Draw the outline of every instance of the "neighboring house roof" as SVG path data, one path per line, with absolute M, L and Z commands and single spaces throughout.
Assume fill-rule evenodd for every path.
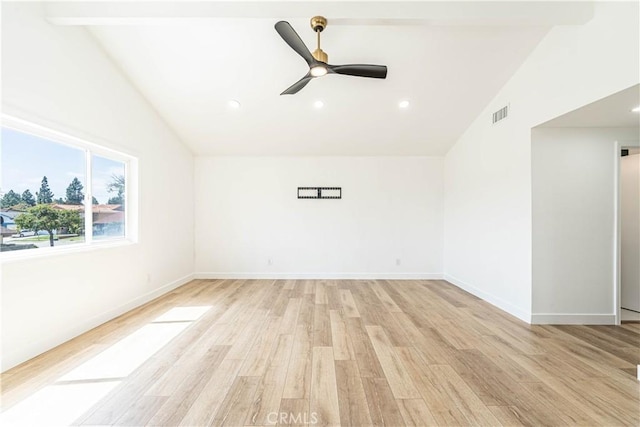
M 123 209 L 122 205 L 118 204 L 101 204 L 97 205 L 93 205 L 93 211 L 94 213 L 99 212 L 101 212 L 122 211 Z
M 92 205 L 92 211 L 95 215 L 97 213 L 107 212 L 122 211 L 123 209 L 122 205 L 118 204 L 100 204 L 96 205 Z M 84 212 L 84 205 L 58 204 L 52 204 L 53 208 L 63 210 Z
M 94 216 L 93 224 L 100 224 L 119 223 L 123 223 L 125 217 L 124 212 L 120 211 L 114 211 L 110 212 L 99 213 Z
M 1 215 L 5 217 L 13 220 L 16 216 L 22 213 L 23 212 L 16 211 L 9 209 L 5 210 L 3 210 L 0 214 Z
M 69 211 L 84 211 L 84 206 L 82 205 L 59 204 L 58 204 L 54 204 L 51 206 L 55 209 L 57 209 Z
M 16 225 L 13 217 L 10 216 L 3 212 L 4 213 L 0 213 L 0 217 L 2 217 L 2 221 L 0 221 L 2 223 L 1 228 L 2 235 L 5 236 L 9 234 L 15 234 L 15 227 Z
M 94 224 L 104 224 L 118 222 L 124 222 L 125 215 L 124 210 L 124 206 L 119 204 L 100 204 L 98 205 L 92 205 L 93 221 Z M 52 204 L 52 208 L 67 211 L 75 211 L 80 213 L 84 213 L 84 205 L 58 204 Z M 4 219 L 5 224 L 15 225 L 14 218 L 23 212 L 8 210 L 3 210 L 0 214 Z M 14 234 L 16 230 L 11 230 L 10 234 Z

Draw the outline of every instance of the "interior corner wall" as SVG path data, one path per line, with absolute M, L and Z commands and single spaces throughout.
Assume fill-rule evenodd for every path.
M 615 264 L 614 249 L 616 242 L 616 206 L 615 202 L 616 168 L 620 155 L 616 150 L 616 142 L 637 139 L 637 128 L 537 128 L 532 131 L 532 303 L 532 323 L 587 324 L 615 324 L 615 292 L 617 285 L 614 275 Z
M 196 277 L 346 278 L 442 278 L 443 212 L 443 157 L 196 157 Z M 297 199 L 297 187 L 342 187 L 342 200 Z
M 604 3 L 596 2 L 593 19 L 585 25 L 554 27 L 450 150 L 445 157 L 445 231 L 444 264 L 445 278 L 525 321 L 531 321 L 532 303 L 532 250 L 531 129 L 546 121 L 639 83 L 639 42 L 638 3 Z M 492 125 L 492 113 L 506 105 L 510 106 L 508 118 Z
M 60 27 L 48 24 L 42 16 L 42 4 L 3 2 L 2 7 L 2 105 L 3 112 L 117 149 L 123 149 L 139 158 L 139 241 L 135 244 L 77 253 L 3 262 L 1 274 L 2 370 L 10 368 L 185 282 L 193 274 L 193 156 L 113 64 L 89 33 L 81 27 Z

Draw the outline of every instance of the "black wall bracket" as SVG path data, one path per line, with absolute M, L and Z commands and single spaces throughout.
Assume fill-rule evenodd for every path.
M 298 187 L 297 195 L 298 199 L 342 199 L 342 192 L 341 187 Z

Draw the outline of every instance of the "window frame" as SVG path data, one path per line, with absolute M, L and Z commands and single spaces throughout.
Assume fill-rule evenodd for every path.
M 85 213 L 84 217 L 85 237 L 83 242 L 70 245 L 38 248 L 37 250 L 25 250 L 0 252 L 0 262 L 61 254 L 65 254 L 107 248 L 130 245 L 138 242 L 138 160 L 136 156 L 117 149 L 110 148 L 83 138 L 12 116 L 1 114 L 0 127 L 42 138 L 52 142 L 76 149 L 82 150 L 85 160 L 85 195 L 84 199 Z M 111 160 L 124 163 L 125 185 L 125 209 L 124 236 L 97 240 L 93 239 L 93 215 L 86 215 L 92 205 L 93 190 L 92 186 L 93 172 L 92 164 L 93 156 L 97 156 Z

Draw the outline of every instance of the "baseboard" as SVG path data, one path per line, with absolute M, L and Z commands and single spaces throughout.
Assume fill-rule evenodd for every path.
M 224 272 L 198 272 L 194 274 L 194 279 L 306 279 L 357 280 L 372 280 L 376 279 L 399 280 L 441 280 L 443 277 L 442 273 L 268 273 L 270 272 L 256 273 Z
M 531 323 L 531 313 L 525 311 L 502 299 L 478 289 L 467 283 L 450 275 L 445 274 L 443 279 L 454 285 L 476 296 L 519 319 L 527 323 Z
M 616 319 L 615 314 L 572 314 L 562 313 L 558 314 L 546 313 L 536 313 L 531 316 L 532 320 L 531 324 L 573 325 L 615 325 Z
M 194 279 L 194 274 L 188 274 L 161 287 L 133 299 L 117 307 L 104 312 L 90 318 L 80 324 L 76 324 L 67 330 L 63 337 L 45 337 L 34 343 L 30 347 L 31 351 L 22 355 L 11 355 L 3 354 L 2 363 L 0 370 L 4 372 L 30 359 L 48 351 L 92 329 L 121 315 L 154 299 L 176 288 L 189 282 Z
M 97 323 L 99 325 L 146 303 L 166 293 L 195 279 L 193 274 L 188 274 L 163 286 L 133 299 L 126 303 L 121 305 L 116 308 L 100 314 L 89 319 L 89 323 Z

